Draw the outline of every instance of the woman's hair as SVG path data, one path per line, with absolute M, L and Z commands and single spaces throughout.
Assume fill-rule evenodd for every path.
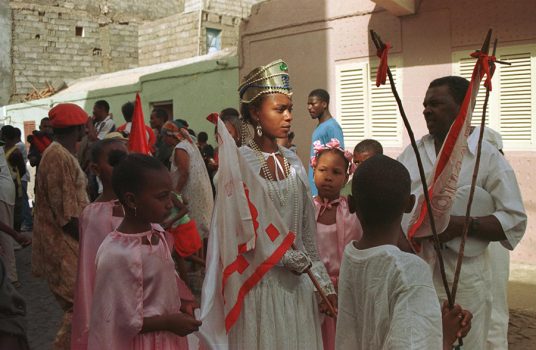
M 120 202 L 124 204 L 124 197 L 125 193 L 130 192 L 137 194 L 141 191 L 147 182 L 145 177 L 148 170 L 159 170 L 166 169 L 164 165 L 156 158 L 138 153 L 134 153 L 126 155 L 122 152 L 110 152 L 109 159 L 109 164 L 113 166 L 114 168 L 112 175 L 112 187 Z
M 240 110 L 242 117 L 244 121 L 252 125 L 252 121 L 250 112 L 250 108 L 253 107 L 253 108 L 259 110 L 265 98 L 265 94 L 262 94 L 253 101 L 249 103 L 241 103 Z
M 111 138 L 113 139 L 105 139 L 97 141 L 91 148 L 90 152 L 90 156 L 91 162 L 96 163 L 97 163 L 104 152 L 105 148 L 112 144 L 119 143 L 124 144 L 124 141 L 119 139 L 115 139 Z M 126 154 L 126 152 L 118 150 L 121 152 L 125 154 Z

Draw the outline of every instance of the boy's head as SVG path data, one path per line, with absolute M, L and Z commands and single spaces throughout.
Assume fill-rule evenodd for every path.
M 383 155 L 383 148 L 381 144 L 377 141 L 372 139 L 365 139 L 357 144 L 354 149 L 353 154 L 353 162 L 358 166 L 363 162 L 369 158 L 375 155 Z
M 396 224 L 395 220 L 400 224 L 402 215 L 411 211 L 415 202 L 415 197 L 411 193 L 411 179 L 408 171 L 402 164 L 395 160 L 383 155 L 375 155 L 358 167 L 352 182 L 352 194 L 349 198 L 349 202 L 351 211 L 356 212 L 363 227 L 386 226 Z

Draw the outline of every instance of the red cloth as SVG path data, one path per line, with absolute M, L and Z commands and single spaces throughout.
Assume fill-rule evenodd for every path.
M 386 43 L 383 48 L 377 51 L 377 55 L 380 59 L 380 63 L 378 67 L 376 81 L 376 86 L 378 87 L 386 83 L 387 72 L 388 68 L 388 62 L 387 60 L 388 56 L 388 52 L 391 47 L 391 43 Z
M 154 153 L 154 146 L 156 142 L 156 137 L 152 128 L 146 125 L 145 127 L 146 131 L 146 135 L 148 138 L 148 145 L 150 149 L 151 152 Z M 125 134 L 126 127 L 128 123 L 125 123 L 118 127 L 116 131 Z M 124 136 L 129 137 L 130 135 L 130 131 L 133 129 L 129 129 L 131 130 Z
M 207 121 L 208 121 L 216 125 L 217 125 L 217 121 L 219 117 L 219 114 L 215 112 L 214 112 L 212 113 L 211 113 L 206 117 Z
M 140 97 L 138 92 L 136 95 L 132 125 L 131 132 L 129 136 L 129 140 L 128 147 L 130 152 L 142 153 L 147 155 L 151 153 L 148 145 L 147 138 L 145 131 L 145 127 L 142 106 Z
M 62 103 L 57 105 L 50 110 L 48 114 L 50 121 L 51 126 L 54 128 L 66 128 L 71 126 L 82 125 L 86 124 L 88 117 L 87 113 L 80 107 L 78 105 L 70 103 Z
M 47 135 L 42 133 L 38 133 L 34 131 L 34 133 L 28 139 L 31 145 L 35 146 L 37 150 L 41 155 L 44 151 L 52 142 L 51 138 Z
M 174 248 L 177 253 L 182 257 L 190 256 L 200 249 L 202 246 L 202 242 L 198 231 L 196 225 L 195 220 L 191 219 L 186 223 L 180 225 L 175 228 L 168 229 L 168 232 L 172 234 L 174 238 Z

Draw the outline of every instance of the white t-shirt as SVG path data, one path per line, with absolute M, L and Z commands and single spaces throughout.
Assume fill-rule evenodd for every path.
M 336 349 L 405 349 L 442 349 L 442 320 L 440 307 L 434 287 L 430 270 L 427 264 L 417 256 L 400 251 L 398 247 L 390 245 L 384 245 L 364 250 L 357 249 L 352 241 L 345 249 L 339 279 L 339 297 L 336 339 Z

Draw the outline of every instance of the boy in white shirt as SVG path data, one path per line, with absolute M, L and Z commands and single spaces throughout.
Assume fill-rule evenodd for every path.
M 363 237 L 359 242 L 354 241 L 346 246 L 340 272 L 339 297 L 336 343 L 336 349 L 451 349 L 457 337 L 464 337 L 470 329 L 471 314 L 457 305 L 450 311 L 445 306 L 441 310 L 433 284 L 431 271 L 426 263 L 420 258 L 412 254 L 402 252 L 397 246 L 401 230 L 401 221 L 403 213 L 411 211 L 416 199 L 410 192 L 411 183 L 408 171 L 402 164 L 386 156 L 378 155 L 367 160 L 360 165 L 353 179 L 352 186 L 352 194 L 349 198 L 350 209 L 356 211 L 363 228 Z

